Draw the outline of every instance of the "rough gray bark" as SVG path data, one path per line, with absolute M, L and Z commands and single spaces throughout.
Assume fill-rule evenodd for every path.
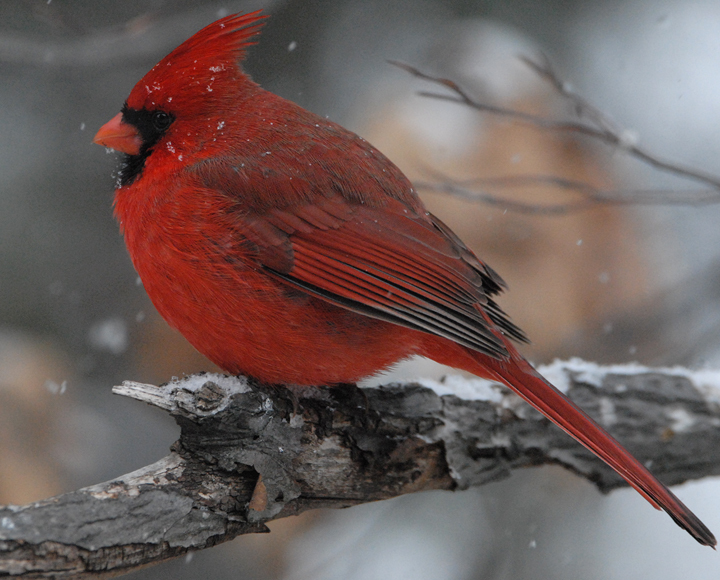
M 422 490 L 467 488 L 507 477 L 514 468 L 551 463 L 560 464 L 589 479 L 604 491 L 625 484 L 613 471 L 509 392 L 498 387 L 489 400 L 466 400 L 412 384 L 362 390 L 350 385 L 331 389 L 307 388 L 295 392 L 258 385 L 243 378 L 198 375 L 160 387 L 128 382 L 114 391 L 169 410 L 181 427 L 181 436 L 165 459 L 109 482 L 28 505 L 0 507 L 0 577 L 45 578 L 84 578 L 115 575 L 232 539 L 240 534 L 268 531 L 264 522 L 320 507 L 339 508 Z M 569 396 L 598 420 L 668 485 L 720 473 L 720 409 L 716 387 L 694 384 L 687 372 L 600 373 L 598 379 L 569 364 L 562 371 L 570 385 Z

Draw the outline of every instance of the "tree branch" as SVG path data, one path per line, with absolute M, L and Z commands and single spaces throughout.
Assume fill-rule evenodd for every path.
M 0 575 L 27 578 L 84 578 L 115 575 L 226 541 L 242 534 L 268 531 L 265 522 L 317 508 L 339 508 L 423 490 L 468 488 L 504 478 L 517 468 L 550 463 L 560 464 L 593 481 L 603 492 L 625 484 L 612 470 L 504 388 L 478 379 L 449 379 L 444 383 L 393 385 L 373 390 L 353 387 L 287 389 L 262 386 L 243 378 L 201 373 L 160 387 L 128 382 L 113 391 L 170 411 L 182 429 L 169 457 L 112 481 L 28 505 L 0 507 Z M 720 473 L 720 379 L 709 373 L 691 373 L 682 369 L 654 370 L 632 366 L 603 368 L 578 361 L 554 364 L 544 370 L 556 384 L 568 386 L 568 395 L 597 419 L 668 485 Z M 466 398 L 444 393 L 462 391 Z
M 541 55 L 537 61 L 521 55 L 521 60 L 544 81 L 548 82 L 558 96 L 569 102 L 578 118 L 573 120 L 556 120 L 510 108 L 498 106 L 477 100 L 453 80 L 423 72 L 411 65 L 393 60 L 388 61 L 416 77 L 447 89 L 449 93 L 419 91 L 421 96 L 462 104 L 483 113 L 501 117 L 545 130 L 583 136 L 612 147 L 660 171 L 700 183 L 705 189 L 673 190 L 605 190 L 588 184 L 551 175 L 521 175 L 473 180 L 473 185 L 502 187 L 551 185 L 581 194 L 583 199 L 575 203 L 562 203 L 543 205 L 524 203 L 500 197 L 486 191 L 475 191 L 444 176 L 439 183 L 416 183 L 418 188 L 444 192 L 467 199 L 497 205 L 516 212 L 551 215 L 581 211 L 598 204 L 707 204 L 720 202 L 720 176 L 663 159 L 638 145 L 637 136 L 633 131 L 620 127 L 606 114 L 574 91 L 557 75 L 546 56 Z
M 517 213 L 535 215 L 564 215 L 585 210 L 597 205 L 707 205 L 720 203 L 720 191 L 711 190 L 641 189 L 630 188 L 619 190 L 601 189 L 586 182 L 550 175 L 535 174 L 515 175 L 459 181 L 455 180 L 446 175 L 440 175 L 434 171 L 436 182 L 413 182 L 418 189 L 448 194 L 459 198 L 499 207 Z M 499 190 L 516 187 L 533 188 L 548 186 L 580 194 L 582 198 L 574 202 L 563 202 L 539 204 L 519 201 L 493 193 L 487 190 L 478 190 L 477 186 Z

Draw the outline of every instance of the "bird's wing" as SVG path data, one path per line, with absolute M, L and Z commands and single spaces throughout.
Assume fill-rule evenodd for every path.
M 501 333 L 517 340 L 526 340 L 521 330 L 512 323 L 492 299 L 504 285 L 499 276 L 475 257 L 440 220 L 429 214 L 417 214 L 395 199 L 390 199 L 380 208 L 349 202 L 339 195 L 316 199 L 309 203 L 244 216 L 243 234 L 258 247 L 258 260 L 268 272 L 287 283 L 328 301 L 359 313 L 448 338 L 462 345 L 496 358 L 508 357 Z

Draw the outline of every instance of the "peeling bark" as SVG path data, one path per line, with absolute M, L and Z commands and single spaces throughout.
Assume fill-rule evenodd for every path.
M 115 480 L 24 506 L 0 506 L 0 576 L 31 578 L 84 578 L 115 575 L 229 540 L 240 534 L 266 532 L 265 522 L 317 508 L 340 508 L 422 490 L 468 488 L 507 477 L 514 468 L 557 463 L 594 482 L 603 492 L 625 484 L 622 479 L 590 453 L 501 386 L 493 387 L 491 400 L 466 400 L 411 383 L 366 390 L 354 387 L 286 389 L 260 385 L 246 379 L 206 373 L 158 387 L 128 382 L 114 391 L 170 411 L 181 428 L 181 436 L 165 459 Z M 687 371 L 605 372 L 598 387 L 570 364 L 563 369 L 570 396 L 624 444 L 641 462 L 652 462 L 652 471 L 668 485 L 720 473 L 720 409 L 716 390 L 703 383 L 701 392 Z

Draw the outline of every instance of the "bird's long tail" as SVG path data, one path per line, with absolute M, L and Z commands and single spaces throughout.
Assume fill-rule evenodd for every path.
M 505 384 L 536 409 L 608 464 L 657 509 L 663 509 L 681 527 L 687 531 L 701 544 L 714 547 L 717 541 L 711 531 L 668 489 L 611 436 L 556 388 L 544 379 L 515 349 L 510 346 L 511 357 L 506 360 L 498 360 L 464 349 L 462 360 L 449 361 L 445 363 L 483 377 L 498 380 Z

